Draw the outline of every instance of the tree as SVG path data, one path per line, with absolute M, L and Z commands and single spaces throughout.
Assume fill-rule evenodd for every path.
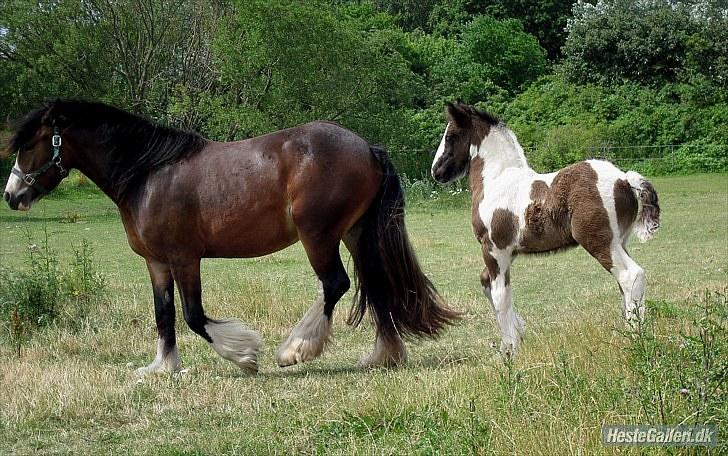
M 540 44 L 547 52 L 549 58 L 554 61 L 561 57 L 561 49 L 567 37 L 566 27 L 568 18 L 570 18 L 575 0 L 542 0 L 537 2 L 526 0 L 497 0 L 485 2 L 474 0 L 465 0 L 465 10 L 471 15 L 484 14 L 501 20 L 510 19 L 517 19 L 522 23 L 525 32 L 534 35 Z
M 198 93 L 210 89 L 216 78 L 209 49 L 210 35 L 225 6 L 196 0 L 116 0 L 54 1 L 13 0 L 0 4 L 0 29 L 5 30 L 0 39 L 0 62 L 2 66 L 3 87 L 11 101 L 3 114 L 15 117 L 25 112 L 44 99 L 62 97 L 94 99 L 110 102 L 124 108 L 160 119 L 166 118 L 171 100 L 183 86 L 185 94 Z M 190 127 L 195 126 L 195 119 L 181 113 L 175 123 Z
M 316 2 L 246 0 L 237 3 L 234 20 L 220 30 L 214 41 L 214 47 L 224 92 L 215 102 L 224 107 L 226 121 L 219 124 L 214 113 L 209 120 L 211 126 L 232 124 L 234 128 L 223 133 L 231 137 L 250 136 L 316 119 L 336 120 L 373 140 L 394 139 L 399 124 L 397 110 L 410 98 L 415 80 L 404 60 L 386 33 L 374 31 L 366 35 L 354 25 L 355 21 L 338 19 L 333 11 Z
M 704 1 L 632 0 L 600 0 L 595 5 L 579 2 L 574 8 L 574 18 L 569 21 L 568 30 L 569 34 L 564 49 L 563 73 L 569 80 L 579 83 L 591 82 L 613 84 L 626 80 L 647 84 L 652 84 L 685 80 L 692 76 L 701 75 L 725 87 L 727 79 L 726 48 L 728 41 L 728 11 L 715 6 L 714 2 Z
M 0 112 L 3 117 L 17 117 L 49 96 L 81 97 L 98 97 L 107 92 L 108 70 L 111 61 L 106 51 L 108 44 L 97 28 L 98 18 L 91 14 L 84 3 L 65 1 L 57 2 L 43 1 L 12 0 L 0 3 L 0 27 L 3 31 L 0 41 L 0 61 L 4 99 Z

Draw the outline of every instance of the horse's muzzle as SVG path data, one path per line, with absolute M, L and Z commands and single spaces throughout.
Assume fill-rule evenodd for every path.
M 32 200 L 30 192 L 27 191 L 14 195 L 6 191 L 3 196 L 4 199 L 12 210 L 17 210 L 26 211 L 30 209 L 31 204 Z

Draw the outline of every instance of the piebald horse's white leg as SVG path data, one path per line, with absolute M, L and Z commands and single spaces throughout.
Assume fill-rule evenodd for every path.
M 512 294 L 510 283 L 510 271 L 511 259 L 510 255 L 505 252 L 499 252 L 495 248 L 493 253 L 499 265 L 497 274 L 491 273 L 490 291 L 492 298 L 492 302 L 496 320 L 501 332 L 501 344 L 500 349 L 502 354 L 509 358 L 515 355 L 524 333 L 524 323 L 521 317 L 516 313 L 513 305 Z
M 620 243 L 619 245 L 614 245 L 611 252 L 612 256 L 613 266 L 610 271 L 619 284 L 623 295 L 624 315 L 630 325 L 635 326 L 643 322 L 645 310 L 644 302 L 644 298 L 646 282 L 645 272 L 629 255 Z

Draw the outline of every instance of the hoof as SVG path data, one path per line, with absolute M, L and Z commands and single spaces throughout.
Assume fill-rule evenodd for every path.
M 518 344 L 516 343 L 508 343 L 502 341 L 500 347 L 500 352 L 503 357 L 505 361 L 511 361 L 515 358 L 517 350 Z
M 277 353 L 276 359 L 279 367 L 285 367 L 312 360 L 320 355 L 323 351 L 328 342 L 328 336 L 324 339 L 306 339 L 292 336 L 285 342 L 281 345 Z
M 386 368 L 398 366 L 407 362 L 407 352 L 404 344 L 400 338 L 395 342 L 387 342 L 378 337 L 375 343 L 375 347 L 372 353 L 359 359 L 357 367 L 365 369 L 382 368 Z
M 357 368 L 364 369 L 390 368 L 399 366 L 405 364 L 407 360 L 406 353 L 402 356 L 389 356 L 384 358 L 370 354 L 371 355 L 366 355 L 360 358 L 357 363 Z
M 154 362 L 149 365 L 144 367 L 139 368 L 134 371 L 137 377 L 143 377 L 149 374 L 172 374 L 180 371 L 180 364 L 172 365 L 166 365 L 159 363 Z
M 164 352 L 164 346 L 161 340 L 158 343 L 157 356 L 153 362 L 146 366 L 135 370 L 135 374 L 140 377 L 142 377 L 148 374 L 171 374 L 179 371 L 181 367 L 181 362 L 176 345 L 167 353 Z

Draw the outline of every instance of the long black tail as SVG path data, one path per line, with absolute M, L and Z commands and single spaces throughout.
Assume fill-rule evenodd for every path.
M 349 317 L 349 323 L 355 325 L 360 322 L 369 307 L 381 337 L 394 341 L 398 335 L 404 337 L 437 337 L 447 324 L 451 324 L 460 317 L 460 313 L 448 308 L 434 286 L 422 271 L 409 241 L 404 219 L 404 195 L 399 178 L 385 150 L 371 145 L 370 150 L 382 168 L 383 178 L 379 193 L 361 220 L 361 231 L 354 257 L 357 280 L 355 303 Z

